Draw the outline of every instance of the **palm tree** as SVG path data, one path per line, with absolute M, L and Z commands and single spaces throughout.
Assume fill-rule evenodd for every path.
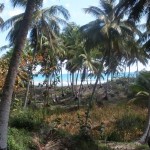
M 42 9 L 37 9 L 39 10 L 34 11 L 34 15 L 32 17 L 32 22 L 30 26 L 30 28 L 31 30 L 35 28 L 38 30 L 38 37 L 40 34 L 40 37 L 44 36 L 48 38 L 49 41 L 52 48 L 55 43 L 55 39 L 57 39 L 57 35 L 59 34 L 60 28 L 60 24 L 66 24 L 66 20 L 68 20 L 70 16 L 70 15 L 67 9 L 66 9 L 62 6 L 55 5 L 50 7 Z M 4 30 L 11 28 L 7 36 L 7 37 L 11 43 L 15 43 L 15 38 L 19 28 L 20 24 L 22 21 L 24 14 L 24 13 L 17 15 L 7 20 L 3 23 L 2 28 Z M 22 6 L 23 5 L 25 4 L 20 2 Z M 62 17 L 62 18 L 59 16 L 60 14 Z M 63 18 L 65 19 L 62 19 Z
M 136 21 L 140 21 L 140 20 L 143 15 L 143 14 L 147 15 L 146 23 L 149 27 L 150 16 L 150 12 L 149 8 L 150 2 L 149 0 L 121 0 L 119 4 L 116 12 L 117 14 L 118 16 L 118 14 L 121 15 L 124 13 L 126 12 L 124 11 L 129 11 L 129 19 L 135 20 Z
M 122 14 L 127 12 L 129 14 L 128 19 L 131 20 L 138 22 L 140 22 L 143 17 L 144 17 L 144 19 L 146 23 L 145 23 L 141 25 L 140 26 L 140 27 L 144 27 L 145 30 L 146 28 L 146 30 L 143 35 L 143 36 L 140 37 L 143 45 L 143 43 L 145 43 L 144 45 L 147 50 L 149 50 L 150 48 L 150 41 L 149 37 L 150 27 L 150 8 L 149 10 L 150 1 L 148 0 L 121 0 L 118 6 L 116 13 L 118 15 L 122 15 Z
M 0 143 L 0 149 L 2 150 L 6 150 L 7 148 L 7 138 L 8 124 L 10 108 L 12 95 L 13 93 L 13 89 L 15 82 L 16 77 L 17 75 L 17 71 L 19 66 L 20 60 L 26 39 L 27 33 L 32 20 L 32 16 L 34 11 L 37 7 L 36 6 L 36 2 L 38 1 L 32 0 L 28 0 L 27 3 L 26 8 L 22 22 L 19 28 L 19 32 L 18 32 L 16 40 L 12 57 L 10 61 L 10 63 L 7 76 L 6 77 L 2 93 L 2 97 L 0 103 L 0 136 L 1 134 Z M 41 1 L 40 1 L 41 3 L 43 2 Z
M 118 5 L 115 6 L 115 1 L 107 0 L 101 0 L 100 3 L 100 8 L 93 6 L 84 9 L 86 13 L 92 14 L 92 15 L 96 17 L 96 20 L 89 23 L 81 27 L 81 32 L 82 30 L 84 37 L 85 35 L 86 43 L 86 47 L 89 48 L 95 47 L 99 45 L 101 45 L 101 49 L 103 54 L 103 56 L 100 60 L 101 62 L 101 66 L 109 67 L 108 68 L 108 69 L 112 68 L 111 65 L 113 65 L 113 70 L 117 67 L 119 62 L 121 62 L 123 54 L 125 53 L 122 49 L 122 43 L 127 40 L 132 39 L 134 36 L 133 31 L 138 31 L 135 27 L 135 23 L 131 21 L 125 20 L 122 19 L 124 15 L 115 15 L 116 13 L 116 9 Z M 98 81 L 98 80 L 102 71 L 102 67 L 101 67 L 100 67 L 95 84 L 92 93 L 91 99 L 92 101 Z M 111 58 L 115 58 L 116 63 L 114 63 L 114 59 Z
M 148 100 L 148 119 L 147 126 L 143 135 L 140 139 L 139 141 L 142 143 L 148 142 L 150 135 L 150 125 L 149 127 L 150 121 L 150 71 L 141 71 L 137 77 L 135 84 L 131 86 L 132 90 L 130 91 L 134 90 L 132 91 L 137 93 L 135 93 L 136 95 L 136 97 L 130 101 L 137 101 L 138 99 L 141 100 Z
M 75 72 L 81 69 L 82 65 L 82 58 L 78 56 L 83 52 L 84 48 L 83 41 L 82 42 L 80 31 L 79 33 L 79 28 L 76 24 L 72 23 L 68 25 L 64 30 L 62 34 L 62 37 L 66 52 L 66 58 L 67 62 L 66 64 L 66 68 L 72 75 L 72 94 L 76 96 L 78 94 L 76 93 L 75 92 L 74 87 L 74 83 L 75 77 L 74 79 L 75 73 Z M 76 91 L 77 93 L 77 90 Z
M 60 28 L 60 24 L 66 24 L 66 20 L 69 19 L 70 14 L 69 13 L 63 6 L 53 6 L 43 9 L 41 9 L 34 11 L 34 15 L 32 17 L 32 23 L 30 27 L 31 29 L 31 45 L 33 48 L 33 58 L 32 63 L 29 70 L 29 77 L 28 81 L 26 94 L 25 98 L 24 107 L 25 109 L 28 100 L 28 96 L 30 83 L 32 73 L 33 63 L 35 59 L 35 54 L 41 49 L 42 49 L 43 40 L 47 39 L 47 45 L 49 45 L 49 51 L 55 51 L 57 50 L 56 46 L 58 41 L 58 36 Z M 11 43 L 15 43 L 15 38 L 18 31 L 18 26 L 19 28 L 21 21 L 22 23 L 22 18 L 24 14 L 20 14 L 18 15 L 13 17 L 9 19 L 4 23 L 2 28 L 4 29 L 9 27 L 12 26 L 11 31 L 10 29 L 7 39 L 8 37 Z M 64 19 L 60 18 L 59 15 L 60 13 Z M 22 3 L 23 6 L 26 3 Z

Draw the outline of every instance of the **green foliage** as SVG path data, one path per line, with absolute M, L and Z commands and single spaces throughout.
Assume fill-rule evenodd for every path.
M 17 98 L 16 97 L 13 101 L 12 106 L 13 107 L 11 107 L 13 111 L 15 111 L 20 107 L 22 106 L 22 100 Z
M 14 127 L 18 129 L 25 129 L 29 131 L 35 131 L 41 128 L 42 123 L 43 125 L 43 120 L 41 116 L 37 115 L 37 113 L 32 112 L 34 111 L 29 111 L 30 110 L 26 111 L 21 111 L 18 113 L 14 113 L 16 114 L 11 115 L 10 121 L 9 123 L 11 127 Z
M 33 149 L 34 147 L 34 145 L 32 145 L 32 139 L 29 133 L 24 130 L 19 130 L 15 128 L 9 128 L 8 135 L 8 149 L 11 150 L 27 150 L 31 148 Z
M 128 95 L 129 98 L 132 98 L 129 103 L 131 102 L 132 103 L 137 104 L 143 106 L 148 106 L 149 93 L 150 87 L 150 71 L 141 71 L 137 77 L 135 84 L 131 85 L 130 84 L 129 91 L 130 91 Z
M 111 150 L 111 148 L 105 145 L 101 144 L 98 146 L 100 150 Z
M 91 121 L 89 117 L 89 115 L 86 111 L 85 114 L 86 115 L 80 116 L 80 114 L 78 114 L 79 127 L 80 127 L 79 131 L 79 135 L 83 138 L 85 138 L 90 139 L 91 137 Z
M 150 89 L 150 71 L 141 71 L 137 78 L 136 84 L 140 86 L 144 89 L 146 90 L 144 91 L 149 91 Z
M 137 93 L 135 97 L 136 98 L 131 99 L 128 103 L 130 104 L 134 104 L 141 107 L 141 106 L 144 107 L 148 107 L 148 105 L 149 93 L 145 91 L 141 91 Z
M 125 142 L 128 141 L 129 137 L 132 137 L 134 140 L 134 135 L 138 134 L 140 135 L 144 128 L 145 120 L 146 119 L 141 116 L 129 113 L 122 115 L 122 118 L 118 119 L 115 124 L 114 130 L 111 133 L 107 138 L 107 140 L 114 141 L 121 141 Z
M 99 150 L 98 144 L 94 141 L 91 139 L 85 139 L 80 135 L 76 136 L 72 139 L 76 142 L 75 143 L 74 150 Z
M 136 150 L 149 150 L 149 148 L 147 144 L 145 145 L 140 145 L 136 147 Z
M 128 98 L 131 98 L 135 97 L 135 96 L 139 91 L 143 91 L 143 89 L 139 84 L 138 86 L 135 82 L 135 84 L 131 84 L 129 87 L 128 94 Z

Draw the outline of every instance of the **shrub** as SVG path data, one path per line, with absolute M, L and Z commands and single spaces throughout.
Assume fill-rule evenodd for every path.
M 142 118 L 144 117 L 138 115 L 132 114 L 128 113 L 130 114 L 124 114 L 121 118 L 116 121 L 114 129 L 108 137 L 108 140 L 118 141 L 122 141 L 124 142 L 129 141 L 135 139 L 135 137 L 140 136 L 140 134 L 141 134 L 144 127 L 145 122 L 145 118 Z
M 32 143 L 32 139 L 29 133 L 24 130 L 19 130 L 15 128 L 9 128 L 8 133 L 8 150 L 27 150 L 32 148 L 33 149 L 34 149 L 34 145 Z
M 34 113 L 30 111 L 24 112 L 23 111 L 17 114 L 13 114 L 10 119 L 10 122 L 9 123 L 11 127 L 14 127 L 18 129 L 25 129 L 29 131 L 35 131 L 39 129 L 40 129 L 41 126 L 43 122 L 43 119 L 37 116 L 36 117 Z

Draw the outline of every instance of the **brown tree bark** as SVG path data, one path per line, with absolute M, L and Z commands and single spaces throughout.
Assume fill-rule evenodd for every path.
M 12 57 L 10 61 L 9 69 L 8 70 L 8 74 L 7 74 L 3 89 L 2 96 L 0 103 L 0 150 L 7 150 L 7 141 L 8 125 L 10 109 L 11 102 L 13 90 L 18 69 L 22 53 L 25 44 L 26 38 L 30 24 L 32 19 L 32 15 L 35 8 L 35 4 L 36 0 L 28 0 L 25 12 L 22 23 L 20 26 L 20 27 L 16 40 Z

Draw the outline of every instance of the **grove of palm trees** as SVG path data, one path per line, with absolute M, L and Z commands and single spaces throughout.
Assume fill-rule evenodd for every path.
M 0 150 L 116 150 L 148 150 L 150 147 L 150 71 L 147 71 L 150 57 L 150 40 L 149 36 L 150 28 L 150 0 L 101 0 L 95 5 L 83 8 L 83 14 L 93 17 L 93 21 L 88 22 L 83 25 L 79 25 L 75 22 L 70 22 L 71 15 L 65 6 L 59 5 L 51 5 L 43 8 L 43 0 L 9 0 L 14 8 L 20 7 L 24 9 L 24 12 L 6 19 L 1 15 L 5 8 L 4 4 L 0 2 L 0 35 L 7 31 L 7 40 L 9 40 L 9 44 L 2 43 L 1 51 L 5 51 L 5 53 L 0 55 Z M 145 69 L 139 71 L 139 64 L 145 65 Z M 131 69 L 136 65 L 135 72 Z

